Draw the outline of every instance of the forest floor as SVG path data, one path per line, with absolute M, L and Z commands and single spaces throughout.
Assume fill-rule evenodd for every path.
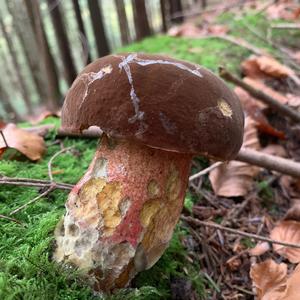
M 13 215 L 22 224 L 0 218 L 0 299 L 150 299 L 253 299 L 255 293 L 249 273 L 254 258 L 257 263 L 269 257 L 278 262 L 286 262 L 289 268 L 294 268 L 286 259 L 271 250 L 259 257 L 252 258 L 248 250 L 256 245 L 256 241 L 250 238 L 201 225 L 181 220 L 176 229 L 169 247 L 157 264 L 149 270 L 141 273 L 134 279 L 130 287 L 110 296 L 98 295 L 86 286 L 79 273 L 56 264 L 51 261 L 54 240 L 53 233 L 56 225 L 64 213 L 64 206 L 68 191 L 55 190 Z M 191 182 L 185 201 L 184 215 L 204 221 L 211 221 L 225 226 L 268 237 L 270 230 L 285 214 L 292 204 L 291 195 L 299 192 L 290 179 L 288 188 L 282 182 L 284 176 L 260 168 L 251 178 L 251 185 L 246 194 L 237 196 L 220 196 L 214 190 L 207 174 Z M 123 48 L 119 52 L 134 52 L 159 53 L 201 64 L 216 73 L 219 66 L 224 66 L 231 72 L 241 78 L 241 63 L 251 55 L 254 51 L 217 37 L 209 37 L 206 32 L 202 37 L 187 38 L 179 35 L 193 35 L 191 28 L 187 26 L 189 32 L 177 31 L 176 37 L 166 36 L 155 36 Z M 72 147 L 71 149 L 55 157 L 52 163 L 52 173 L 55 181 L 75 184 L 85 172 L 93 156 L 98 140 L 73 138 L 56 138 L 56 129 L 52 129 L 45 137 L 47 149 L 45 154 L 38 162 L 33 163 L 23 158 L 9 159 L 12 154 L 7 152 L 0 164 L 0 176 L 48 180 L 48 161 L 63 148 Z M 276 45 L 282 45 L 294 52 L 299 49 L 300 31 L 290 29 L 272 30 L 272 44 L 268 38 L 272 24 L 287 23 L 287 20 L 269 18 L 264 9 L 247 7 L 233 10 L 214 13 L 212 17 L 202 16 L 196 18 L 192 21 L 193 25 L 206 24 L 207 28 L 217 24 L 220 31 L 226 29 L 226 34 L 235 39 L 241 38 L 257 49 L 261 49 L 279 58 L 285 64 L 286 58 Z M 0 214 L 8 216 L 10 212 L 45 192 L 45 188 L 38 189 L 34 187 L 0 185 Z M 258 132 L 259 142 L 262 147 L 272 142 L 287 149 L 288 141 Z M 191 175 L 210 165 L 208 160 L 199 157 L 194 159 Z M 48 117 L 39 124 L 55 124 L 57 129 L 60 125 L 60 118 Z M 285 82 L 281 80 L 278 84 L 280 89 Z M 28 123 L 22 123 L 22 127 L 32 126 Z M 273 124 L 277 123 L 273 113 Z

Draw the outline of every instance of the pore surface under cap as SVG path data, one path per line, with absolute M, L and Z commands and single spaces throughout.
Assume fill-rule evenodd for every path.
M 138 54 L 130 53 L 131 54 L 109 55 L 97 60 L 85 67 L 75 80 L 66 97 L 62 113 L 62 126 L 68 130 L 75 131 L 80 131 L 91 126 L 99 126 L 106 134 L 119 138 L 124 138 L 143 143 L 151 147 L 172 151 L 195 154 L 203 154 L 226 160 L 234 157 L 242 145 L 243 129 L 243 113 L 238 98 L 225 84 L 222 80 L 206 69 L 201 66 L 159 55 Z

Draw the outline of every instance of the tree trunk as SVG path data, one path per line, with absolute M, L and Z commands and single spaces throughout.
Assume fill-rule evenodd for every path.
M 86 49 L 83 47 L 86 52 L 86 61 L 84 61 L 84 64 L 92 62 L 91 61 L 91 56 L 88 44 L 88 41 L 86 33 L 84 26 L 83 20 L 81 14 L 80 6 L 78 0 L 72 0 L 73 6 L 74 11 L 79 32 L 80 32 L 82 38 L 84 38 L 85 42 L 84 40 L 83 44 L 86 43 Z
M 122 45 L 125 45 L 129 43 L 130 41 L 129 28 L 127 19 L 126 12 L 124 4 L 124 0 L 115 0 L 115 5 L 117 10 L 119 26 L 120 30 L 121 36 Z
M 40 13 L 39 2 L 34 0 L 26 0 L 25 2 L 29 18 L 32 25 L 35 33 L 37 44 L 41 50 L 42 65 L 43 73 L 45 74 L 47 83 L 47 107 L 51 110 L 57 110 L 61 103 L 61 95 L 59 85 L 59 80 L 56 69 L 55 63 L 53 57 L 51 53 L 45 32 Z
M 29 94 L 24 78 L 22 77 L 21 70 L 13 44 L 13 42 L 10 37 L 6 30 L 5 24 L 4 24 L 2 16 L 0 16 L 0 24 L 1 30 L 6 41 L 12 60 L 14 70 L 15 70 L 18 81 L 18 84 L 24 101 L 27 109 L 28 113 L 31 114 L 33 113 L 32 104 L 30 100 Z
M 166 0 L 160 0 L 160 8 L 161 12 L 162 24 L 162 30 L 163 32 L 167 32 L 167 28 L 166 11 Z
M 59 4 L 56 0 L 47 0 L 49 10 L 51 10 L 50 14 L 56 37 L 60 51 L 62 61 L 64 68 L 65 77 L 67 81 L 67 83 L 71 86 L 76 77 L 77 72 L 74 64 L 68 39 L 61 13 L 60 9 Z
M 100 7 L 97 0 L 88 0 L 88 5 L 91 17 L 92 25 L 96 42 L 99 57 L 105 56 L 106 55 L 110 53 L 109 47 L 104 28 L 104 24 L 102 18 L 101 5 Z
M 182 12 L 183 13 L 181 0 L 170 0 L 170 13 L 171 19 L 173 23 L 182 23 L 184 21 L 184 17 L 182 16 Z
M 13 106 L 12 106 L 10 97 L 9 96 L 5 89 L 3 87 L 1 81 L 0 83 L 0 97 L 1 103 L 3 107 L 5 112 L 8 116 L 8 118 L 6 119 L 11 120 L 18 121 L 20 120 L 20 116 L 19 115 Z
M 40 99 L 42 100 L 46 98 L 46 95 L 43 82 L 40 74 L 39 65 L 38 61 L 36 57 L 37 53 L 36 49 L 32 49 L 36 46 L 28 43 L 33 42 L 29 35 L 31 30 L 28 27 L 28 23 L 26 24 L 27 19 L 25 21 L 23 7 L 10 0 L 6 0 L 7 8 L 9 12 L 13 19 L 12 23 L 24 54 L 27 64 L 30 70 L 34 85 L 38 94 Z
M 147 13 L 146 9 L 145 0 L 132 0 L 135 27 L 136 31 L 136 40 L 140 40 L 146 37 L 151 35 L 151 31 L 147 16 Z

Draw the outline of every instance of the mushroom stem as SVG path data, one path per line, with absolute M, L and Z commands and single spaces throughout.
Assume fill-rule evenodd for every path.
M 92 162 L 87 172 L 72 190 L 69 195 L 66 207 L 67 211 L 63 221 L 56 229 L 56 235 L 57 247 L 54 254 L 55 261 L 68 263 L 82 269 L 91 279 L 95 289 L 107 291 L 126 286 L 130 280 L 137 272 L 150 268 L 160 257 L 167 246 L 180 215 L 182 208 L 192 156 L 155 149 L 129 141 L 112 140 L 104 135 L 100 142 Z

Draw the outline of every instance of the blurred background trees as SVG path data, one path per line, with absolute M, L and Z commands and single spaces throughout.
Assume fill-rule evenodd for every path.
M 183 22 L 185 12 L 199 10 L 206 1 L 188 0 L 76 0 L 69 1 L 55 0 L 6 0 L 0 2 L 0 33 L 0 118 L 6 120 L 18 120 L 23 119 L 27 116 L 37 114 L 42 110 L 55 111 L 61 107 L 65 93 L 74 80 L 78 72 L 87 64 L 98 57 L 114 52 L 123 45 L 140 40 L 148 36 L 162 32 L 166 32 L 172 24 Z

